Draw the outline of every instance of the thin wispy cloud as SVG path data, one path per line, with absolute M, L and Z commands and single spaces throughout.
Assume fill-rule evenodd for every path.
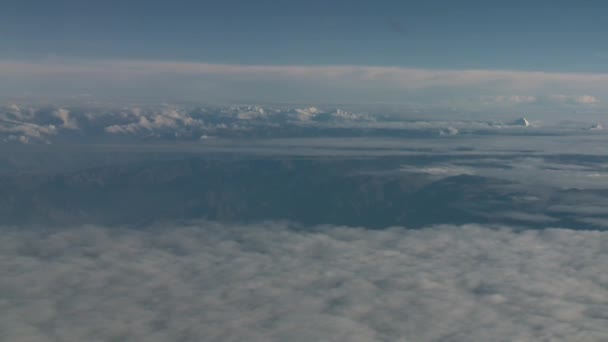
M 480 69 L 456 70 L 439 70 L 416 68 L 348 65 L 286 65 L 248 65 L 132 60 L 61 63 L 44 63 L 5 61 L 0 61 L 0 76 L 20 77 L 82 76 L 113 77 L 133 77 L 151 75 L 176 74 L 187 75 L 204 75 L 208 74 L 267 77 L 280 77 L 298 79 L 328 79 L 388 82 L 408 87 L 417 88 L 440 86 L 458 86 L 491 83 L 504 83 L 520 89 L 539 87 L 551 83 L 566 83 L 578 85 L 608 85 L 608 74 L 600 73 L 565 73 L 534 71 L 486 70 Z
M 499 105 L 537 104 L 542 102 L 546 105 L 596 105 L 608 96 L 608 73 L 564 73 L 535 71 L 485 70 L 480 69 L 460 70 L 450 70 L 381 66 L 349 65 L 254 65 L 138 60 L 98 60 L 100 61 L 39 62 L 0 61 L 0 76 L 12 85 L 0 87 L 0 96 L 13 96 L 23 94 L 40 94 L 44 96 L 58 94 L 71 97 L 80 92 L 101 96 L 106 95 L 122 97 L 137 95 L 172 100 L 208 100 L 250 101 L 311 102 L 318 101 L 327 103 L 346 102 L 400 102 L 413 100 L 436 104 L 444 100 L 454 104 L 454 99 L 470 99 L 477 96 L 477 105 L 488 104 L 487 98 L 494 98 L 489 102 Z

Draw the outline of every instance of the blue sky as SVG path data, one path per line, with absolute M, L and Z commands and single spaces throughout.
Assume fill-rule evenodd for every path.
M 540 71 L 552 73 L 608 73 L 608 45 L 603 43 L 608 33 L 605 17 L 608 7 L 603 1 L 323 1 L 237 0 L 215 1 L 81 1 L 69 0 L 43 1 L 4 1 L 0 13 L 0 60 L 33 63 L 79 63 L 114 60 L 161 61 L 231 65 L 300 66 L 372 66 L 438 70 L 479 70 Z
M 224 1 L 85 1 L 59 0 L 55 1 L 12 1 L 0 11 L 2 57 L 6 59 L 56 56 L 76 58 L 125 58 L 198 61 L 217 63 L 262 64 L 335 64 L 382 65 L 434 68 L 467 68 L 563 71 L 604 71 L 608 69 L 608 45 L 603 43 L 608 31 L 605 18 L 608 5 L 600 1 L 377 1 L 265 1 L 228 0 Z

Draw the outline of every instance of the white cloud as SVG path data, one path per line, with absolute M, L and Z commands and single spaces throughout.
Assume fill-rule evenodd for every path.
M 510 95 L 512 96 L 498 95 L 500 96 L 487 97 L 483 97 L 482 100 L 485 100 L 485 104 L 524 104 L 533 103 L 537 101 L 537 97 L 529 95 Z
M 48 139 L 51 135 L 55 135 L 57 132 L 55 125 L 41 125 L 7 119 L 2 119 L 0 116 L 0 134 L 5 134 L 4 138 L 0 137 L 0 141 L 17 141 L 23 143 L 28 143 L 34 140 L 40 142 L 49 143 Z
M 299 120 L 305 120 L 303 121 L 310 120 L 322 112 L 317 108 L 315 107 L 308 107 L 310 108 L 301 109 L 297 109 L 295 110 L 298 115 Z
M 31 108 L 25 109 L 16 104 L 10 104 L 4 108 L 0 108 L 0 119 L 24 121 L 32 120 L 35 115 L 35 111 Z
M 6 109 L 7 109 L 7 113 L 14 116 L 18 119 L 22 118 L 21 117 L 21 109 L 18 105 L 14 104 L 10 104 Z
M 142 130 L 152 131 L 166 129 L 172 129 L 174 130 L 181 127 L 202 127 L 204 122 L 192 118 L 187 113 L 181 112 L 175 109 L 165 109 L 157 113 L 145 113 L 138 108 L 136 108 L 131 113 L 133 117 L 136 121 L 125 124 L 116 124 L 105 127 L 104 130 L 109 133 L 122 133 L 124 134 L 135 133 Z
M 600 102 L 595 96 L 589 95 L 571 95 L 558 94 L 554 95 L 550 95 L 546 98 L 551 101 L 560 102 L 565 102 L 588 105 L 595 104 Z
M 78 125 L 75 119 L 71 117 L 70 116 L 70 111 L 66 109 L 62 108 L 61 108 L 54 110 L 53 115 L 58 118 L 62 121 L 62 128 L 74 130 L 78 129 Z
M 459 134 L 459 130 L 456 128 L 451 126 L 440 130 L 439 133 L 442 136 L 451 136 Z
M 589 95 L 584 95 L 576 97 L 575 101 L 578 103 L 583 104 L 592 104 L 599 103 L 599 101 L 596 97 Z
M 486 105 L 516 105 L 520 104 L 547 103 L 564 103 L 586 105 L 592 105 L 600 103 L 600 100 L 595 96 L 586 94 L 580 95 L 553 94 L 544 96 L 540 95 L 536 96 L 532 95 L 509 95 L 487 96 L 481 97 L 482 103 Z
M 421 166 L 403 165 L 401 166 L 400 170 L 404 172 L 422 173 L 434 176 L 438 176 L 447 177 L 459 175 L 470 175 L 474 174 L 472 169 L 456 165 L 446 164 L 438 164 L 436 165 Z
M 608 337 L 608 277 L 604 266 L 608 263 L 608 233 L 556 229 L 516 232 L 506 228 L 490 229 L 473 226 L 446 226 L 413 231 L 396 228 L 379 231 L 329 226 L 313 228 L 307 231 L 290 229 L 284 223 L 271 223 L 241 227 L 203 222 L 184 227 L 165 225 L 144 229 L 85 227 L 45 231 L 4 228 L 0 240 L 0 339 L 10 341 L 106 341 L 111 340 L 182 341 L 443 341 L 601 341 Z
M 194 77 L 215 75 L 230 78 L 265 80 L 274 79 L 303 80 L 319 82 L 332 81 L 341 81 L 347 84 L 362 84 L 395 86 L 411 89 L 434 87 L 447 87 L 480 86 L 519 91 L 544 89 L 549 86 L 557 86 L 569 88 L 597 89 L 608 84 L 608 74 L 600 73 L 575 73 L 531 71 L 471 69 L 467 70 L 440 70 L 416 68 L 351 65 L 308 66 L 302 65 L 273 66 L 269 65 L 239 65 L 181 62 L 134 60 L 107 60 L 55 63 L 7 61 L 0 61 L 0 77 L 23 78 L 66 78 L 83 77 L 96 80 L 111 79 L 126 82 L 143 77 L 158 76 L 166 80 L 168 75 Z M 535 102 L 537 97 L 530 95 L 497 96 L 497 100 L 519 103 Z M 583 95 L 577 100 L 583 103 L 596 102 L 588 95 Z

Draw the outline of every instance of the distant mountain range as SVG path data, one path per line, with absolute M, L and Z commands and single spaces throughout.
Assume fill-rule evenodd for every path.
M 554 211 L 551 218 L 539 215 L 570 200 L 582 197 L 580 191 L 553 190 L 548 193 L 507 181 L 471 175 L 457 175 L 438 179 L 424 174 L 397 172 L 390 173 L 376 171 L 396 169 L 401 164 L 399 159 L 385 158 L 354 160 L 298 159 L 251 159 L 231 160 L 198 158 L 174 161 L 137 163 L 129 165 L 101 167 L 53 175 L 7 175 L 0 177 L 0 225 L 23 224 L 65 225 L 86 223 L 107 224 L 145 223 L 150 221 L 200 218 L 223 221 L 248 222 L 270 220 L 288 220 L 309 224 L 322 224 L 326 223 L 380 228 L 397 225 L 415 228 L 434 224 L 495 223 L 517 224 L 534 227 L 543 227 L 547 225 L 572 224 L 576 218 L 567 212 Z M 594 191 L 594 196 L 607 196 Z

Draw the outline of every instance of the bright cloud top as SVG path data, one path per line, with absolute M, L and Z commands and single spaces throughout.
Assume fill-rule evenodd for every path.
M 3 277 L 0 287 L 0 339 L 14 341 L 80 341 L 84 340 L 209 341 L 439 341 L 536 341 L 540 340 L 599 341 L 608 337 L 608 299 L 607 295 L 608 233 L 554 229 L 518 232 L 506 228 L 490 229 L 477 226 L 437 227 L 414 231 L 397 228 L 382 231 L 326 226 L 304 231 L 291 229 L 281 222 L 239 227 L 202 222 L 180 227 L 161 225 L 143 230 L 84 227 L 47 232 L 4 229 L 0 242 L 0 267 Z

